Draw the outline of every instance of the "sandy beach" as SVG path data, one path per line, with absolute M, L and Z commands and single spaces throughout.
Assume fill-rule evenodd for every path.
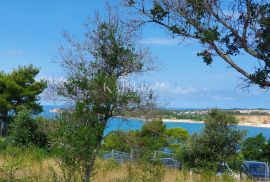
M 242 116 L 238 115 L 240 116 L 236 116 L 239 122 L 238 126 L 239 125 L 242 126 L 259 127 L 266 128 L 270 128 L 270 116 L 263 116 L 257 115 L 253 116 Z M 163 122 L 169 122 L 186 123 L 204 123 L 204 121 L 197 121 L 186 119 L 163 119 Z

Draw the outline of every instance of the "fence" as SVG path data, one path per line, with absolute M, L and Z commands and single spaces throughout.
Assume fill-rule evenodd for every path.
M 165 151 L 156 151 L 149 153 L 148 152 L 150 151 L 146 151 L 143 153 L 147 155 L 144 156 L 142 156 L 142 150 L 140 149 L 141 150 L 135 149 L 137 150 L 132 149 L 130 153 L 115 150 L 107 151 L 103 151 L 103 153 L 101 157 L 105 160 L 112 159 L 120 163 L 122 163 L 130 161 L 134 161 L 140 159 L 147 159 L 149 161 L 158 162 L 165 165 L 169 167 L 175 167 L 179 168 L 181 167 L 181 163 L 175 159 L 175 154 L 171 152 Z

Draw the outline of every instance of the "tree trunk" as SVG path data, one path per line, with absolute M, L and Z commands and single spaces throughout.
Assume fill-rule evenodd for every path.
M 1 123 L 1 127 L 0 136 L 5 137 L 8 135 L 8 123 L 7 119 L 3 119 Z
M 91 177 L 93 173 L 94 167 L 95 162 L 98 150 L 100 148 L 102 141 L 103 138 L 104 137 L 100 136 L 97 142 L 97 144 L 94 150 L 88 166 L 87 167 L 85 173 L 84 182 L 89 182 L 91 181 Z M 103 136 L 103 133 L 102 134 Z
M 86 168 L 84 180 L 84 182 L 89 182 L 91 181 L 91 177 L 93 173 L 94 167 L 95 162 L 98 150 L 100 147 L 103 139 L 103 135 L 107 122 L 111 116 L 112 115 L 105 115 L 105 117 L 101 119 L 101 122 L 103 126 L 103 130 L 102 131 L 99 135 L 97 141 L 96 146 L 94 150 L 91 158 L 89 162 L 89 164 Z
M 1 121 L 0 134 L 0 136 L 3 136 L 3 121 Z
M 85 173 L 84 182 L 90 182 L 90 179 L 93 172 L 95 160 L 96 160 L 97 151 L 96 148 L 93 152 L 91 159 L 88 166 L 87 167 Z
M 6 114 L 5 114 L 1 117 L 1 121 L 0 125 L 1 123 L 0 130 L 1 128 L 0 132 L 0 136 L 4 137 L 7 136 L 8 132 L 8 123 L 9 123 L 8 119 L 8 115 Z

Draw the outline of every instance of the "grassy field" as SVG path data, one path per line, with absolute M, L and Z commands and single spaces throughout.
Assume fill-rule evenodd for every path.
M 128 181 L 133 182 L 154 182 L 158 181 L 167 182 L 181 181 L 192 182 L 229 182 L 234 180 L 229 177 L 217 177 L 212 173 L 197 174 L 182 170 L 169 169 L 164 167 L 147 163 L 135 163 L 119 164 L 114 161 L 106 161 L 100 159 L 96 160 L 94 176 L 92 181 L 99 182 L 124 182 Z M 55 181 L 69 181 L 64 178 L 65 170 L 61 166 L 59 161 L 45 152 L 34 147 L 25 149 L 24 150 L 14 147 L 8 147 L 7 149 L 0 152 L 0 181 L 38 181 L 42 182 Z M 71 181 L 81 181 L 77 178 Z

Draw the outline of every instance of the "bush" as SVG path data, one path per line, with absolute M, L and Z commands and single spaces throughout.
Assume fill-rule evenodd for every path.
M 25 146 L 26 147 L 31 145 L 35 145 L 39 147 L 46 147 L 48 143 L 47 135 L 46 135 L 42 126 L 40 122 L 41 118 L 33 118 L 30 111 L 25 109 L 21 111 L 20 111 L 13 121 L 10 126 L 10 133 L 8 139 L 8 140 L 12 142 L 12 144 L 21 146 L 21 147 Z
M 102 147 L 104 150 L 108 150 L 108 151 L 112 150 L 116 150 L 124 152 L 131 152 L 131 149 L 135 148 L 138 143 L 138 133 L 135 131 L 131 131 L 127 132 L 123 131 L 114 131 L 110 133 L 104 138 L 104 139 Z
M 94 116 L 91 111 L 83 109 L 85 108 L 78 104 L 73 112 L 67 110 L 61 113 L 57 120 L 57 126 L 55 131 L 52 136 L 51 145 L 54 152 L 61 160 L 61 168 L 65 178 L 61 181 L 75 181 L 81 179 L 78 181 L 83 181 L 85 177 L 84 175 L 86 170 L 87 170 L 90 162 L 95 160 L 97 151 L 99 149 L 99 145 L 98 145 L 100 138 L 98 138 L 99 134 L 103 131 L 102 125 L 97 122 L 97 117 Z
M 270 138 L 267 140 L 261 133 L 256 136 L 246 138 L 243 142 L 242 141 L 241 152 L 246 160 L 251 160 L 266 161 L 270 162 Z
M 7 142 L 6 138 L 0 137 L 0 151 L 1 151 L 5 150 L 8 146 L 8 140 Z
M 152 121 L 146 122 L 143 126 L 140 133 L 140 146 L 150 148 L 148 149 L 155 150 L 159 150 L 165 147 L 166 147 L 167 142 L 166 138 L 164 134 L 166 127 L 162 121 L 163 120 L 154 120 Z
M 241 142 L 245 134 L 245 132 L 240 131 L 235 128 L 235 126 L 237 123 L 236 119 L 232 116 L 220 111 L 215 109 L 210 112 L 207 119 L 205 123 L 205 127 L 202 132 L 198 134 L 194 134 L 188 141 L 184 148 L 184 158 L 189 167 L 210 170 L 216 169 L 215 168 L 219 162 L 226 162 L 227 160 L 236 156 Z

